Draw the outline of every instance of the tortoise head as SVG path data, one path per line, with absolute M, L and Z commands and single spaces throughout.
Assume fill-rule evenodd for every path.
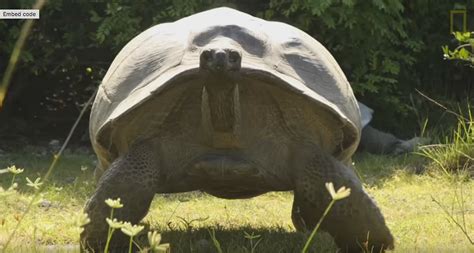
M 239 71 L 241 67 L 242 55 L 238 50 L 226 47 L 213 47 L 202 50 L 199 61 L 199 66 L 200 70 L 204 71 L 208 71 L 216 73 L 235 72 Z

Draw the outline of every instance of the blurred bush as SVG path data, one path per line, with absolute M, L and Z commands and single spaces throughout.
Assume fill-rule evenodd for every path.
M 45 134 L 52 125 L 65 132 L 78 113 L 79 107 L 97 86 L 114 57 L 129 40 L 145 29 L 155 24 L 172 21 L 188 15 L 214 7 L 226 5 L 266 19 L 286 22 L 302 29 L 318 40 L 330 50 L 342 67 L 360 100 L 376 110 L 375 125 L 402 135 L 409 135 L 418 129 L 417 115 L 426 107 L 413 90 L 418 89 L 441 101 L 454 101 L 464 99 L 473 93 L 473 70 L 460 65 L 444 63 L 440 45 L 453 45 L 449 31 L 449 11 L 454 8 L 453 1 L 416 0 L 412 1 L 388 0 L 266 0 L 259 1 L 183 0 L 140 1 L 126 0 L 100 1 L 78 0 L 50 0 L 44 9 L 29 38 L 7 98 L 4 111 L 0 112 L 0 122 L 12 118 L 20 120 L 0 125 L 0 132 L 8 127 L 31 134 Z M 22 23 L 17 20 L 1 20 L 0 25 L 0 59 L 8 59 Z M 29 8 L 33 0 L 8 0 L 0 2 L 0 8 Z M 474 0 L 462 1 L 469 15 L 472 11 Z M 0 60 L 0 72 L 5 69 L 7 60 Z M 22 120 L 29 123 L 21 130 Z

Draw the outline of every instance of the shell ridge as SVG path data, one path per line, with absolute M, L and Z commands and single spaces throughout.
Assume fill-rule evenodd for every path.
M 110 74 L 109 76 L 107 72 L 106 77 L 108 78 L 104 78 L 103 82 L 107 82 L 110 77 L 114 75 L 117 70 L 122 64 L 122 63 L 130 57 L 135 51 L 139 49 L 142 44 L 147 41 L 158 35 L 157 33 L 154 33 L 140 41 L 142 43 L 137 43 L 133 49 L 126 55 L 122 57 L 122 59 L 117 63 L 115 67 Z M 165 23 L 152 27 L 142 33 L 156 29 L 157 30 L 162 27 L 166 25 L 168 25 L 171 23 Z M 127 45 L 133 43 L 134 38 L 127 43 Z M 126 46 L 120 51 L 125 50 L 126 50 Z M 113 66 L 114 62 L 112 62 Z

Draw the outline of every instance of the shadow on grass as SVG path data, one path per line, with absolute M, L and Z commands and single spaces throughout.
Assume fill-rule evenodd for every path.
M 414 174 L 420 174 L 424 172 L 424 168 L 426 164 L 426 159 L 416 154 L 407 154 L 395 156 L 391 155 L 376 155 L 364 152 L 358 152 L 353 157 L 354 164 L 357 172 L 365 183 L 371 185 L 376 184 L 386 178 L 389 178 L 396 173 L 401 170 Z M 66 152 L 60 160 L 50 180 L 53 184 L 62 185 L 66 185 L 71 183 L 77 178 L 93 182 L 92 174 L 95 167 L 96 158 L 91 149 L 86 148 L 80 152 Z M 53 159 L 53 152 L 47 148 L 30 146 L 21 151 L 2 154 L 0 152 L 0 168 L 5 168 L 12 165 L 15 165 L 20 168 L 26 168 L 24 175 L 33 178 L 42 176 Z M 0 177 L 0 183 L 7 183 L 5 177 Z
M 215 238 L 218 242 L 223 252 L 237 252 L 235 253 L 254 252 L 272 253 L 281 252 L 300 252 L 304 245 L 307 239 L 309 234 L 298 232 L 292 232 L 277 228 L 271 229 L 257 229 L 250 227 L 243 227 L 228 229 L 214 226 L 209 228 L 196 228 L 184 230 L 168 230 L 161 233 L 163 243 L 170 243 L 172 252 L 207 252 L 218 252 L 216 246 L 213 242 L 211 234 L 215 231 Z M 332 239 L 327 233 L 322 232 L 314 239 L 310 252 L 336 252 L 337 248 Z M 141 242 L 146 242 L 146 237 L 142 235 Z
M 265 253 L 285 253 L 300 252 L 306 242 L 308 234 L 297 232 L 290 232 L 280 229 L 257 229 L 249 227 L 244 227 L 233 229 L 225 229 L 214 227 L 210 228 L 200 228 L 188 230 L 169 230 L 161 233 L 162 238 L 161 243 L 169 243 L 172 253 L 206 253 L 219 252 L 211 237 L 211 228 L 215 233 L 215 237 L 223 252 L 240 253 L 248 253 L 252 252 Z M 67 245 L 48 245 L 28 246 L 25 245 L 16 247 L 6 252 L 19 252 L 52 253 L 74 253 L 79 252 L 79 244 L 69 244 Z M 312 246 L 308 252 L 337 252 L 337 248 L 332 239 L 328 234 L 321 232 L 313 240 Z M 148 245 L 145 233 L 138 236 L 137 242 L 145 249 Z

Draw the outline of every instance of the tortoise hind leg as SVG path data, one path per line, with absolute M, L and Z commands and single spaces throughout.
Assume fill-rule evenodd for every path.
M 157 160 L 155 156 L 157 150 L 150 144 L 131 147 L 130 152 L 112 163 L 109 169 L 105 171 L 98 184 L 96 191 L 86 205 L 85 210 L 90 218 L 91 222 L 85 226 L 84 230 L 81 234 L 81 246 L 84 248 L 93 252 L 102 252 L 105 246 L 108 229 L 108 225 L 105 219 L 110 216 L 110 212 L 111 208 L 105 204 L 105 200 L 109 198 L 113 199 L 120 198 L 124 207 L 114 210 L 114 218 L 120 221 L 127 221 L 133 224 L 137 224 L 147 213 L 154 195 L 157 184 L 158 164 Z M 120 231 L 116 231 L 113 235 L 111 246 L 111 252 L 120 252 L 124 249 L 128 249 L 128 238 Z
M 393 238 L 388 228 L 380 211 L 370 197 L 365 193 L 359 180 L 351 168 L 349 168 L 330 156 L 326 156 L 320 152 L 315 152 L 311 161 L 306 164 L 300 164 L 295 181 L 294 200 L 292 214 L 292 220 L 297 230 L 313 229 L 331 200 L 331 198 L 325 187 L 325 182 L 333 182 L 337 191 L 342 185 L 351 189 L 351 193 L 348 198 L 337 201 L 323 221 L 321 228 L 331 234 L 334 238 L 337 245 L 344 252 L 360 252 L 368 249 L 369 252 L 380 252 L 386 249 L 393 248 Z

